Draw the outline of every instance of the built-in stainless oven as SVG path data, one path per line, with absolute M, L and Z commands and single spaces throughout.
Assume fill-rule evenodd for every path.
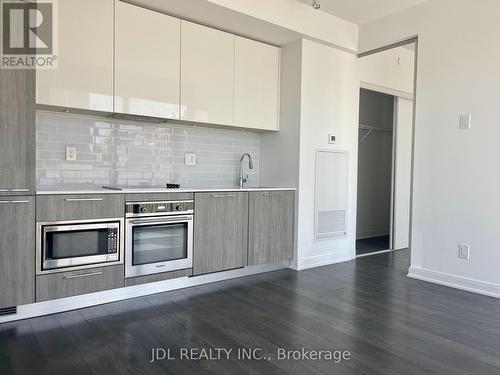
M 37 274 L 41 274 L 106 265 L 123 263 L 123 229 L 124 220 L 119 218 L 87 221 L 71 221 L 41 222 L 37 223 Z
M 125 270 L 125 278 L 191 268 L 193 264 L 193 225 L 194 201 L 139 202 L 127 203 L 126 207 Z

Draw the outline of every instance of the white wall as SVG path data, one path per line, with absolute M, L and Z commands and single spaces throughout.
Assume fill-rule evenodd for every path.
M 134 3 L 155 9 L 186 19 L 273 44 L 284 45 L 306 37 L 314 40 L 357 53 L 358 35 L 358 25 L 325 12 L 313 9 L 310 5 L 294 0 L 191 0 L 184 1 L 174 0 L 134 0 Z
M 282 58 L 281 107 L 280 132 L 273 134 L 263 134 L 261 138 L 261 154 L 262 162 L 260 167 L 261 185 L 293 186 L 297 187 L 295 260 L 293 266 L 300 269 L 353 259 L 355 254 L 356 188 L 357 166 L 357 130 L 359 102 L 359 78 L 357 72 L 357 56 L 307 39 L 283 48 Z M 321 240 L 314 240 L 315 158 L 317 148 L 345 150 L 350 151 L 348 214 L 347 236 L 333 239 Z M 328 142 L 328 133 L 334 133 L 337 137 L 337 143 L 331 146 Z
M 500 152 L 497 142 L 500 136 L 500 128 L 497 123 L 500 116 L 498 101 L 500 94 L 500 24 L 498 20 L 500 5 L 499 0 L 482 0 L 480 5 L 475 0 L 432 0 L 421 5 L 362 26 L 360 32 L 360 45 L 362 50 L 368 50 L 419 34 L 414 163 L 414 192 L 412 226 L 411 272 L 413 276 L 500 296 L 500 221 L 497 216 L 500 209 L 500 177 L 496 173 Z M 472 113 L 473 122 L 471 130 L 458 130 L 460 113 Z M 458 243 L 471 244 L 470 261 L 458 259 Z
M 300 146 L 300 162 L 298 242 L 298 268 L 315 266 L 353 258 L 355 253 L 355 244 L 357 156 L 357 130 L 359 103 L 359 80 L 357 68 L 357 56 L 307 40 L 303 40 L 302 49 L 302 72 Z M 314 240 L 314 192 L 315 170 L 315 153 L 317 148 L 346 150 L 350 152 L 350 169 L 347 236 L 342 238 L 323 240 Z M 336 135 L 337 141 L 335 145 L 328 144 L 328 135 L 331 131 Z
M 319 41 L 325 42 L 350 51 L 357 51 L 358 41 L 358 26 L 345 20 L 322 11 L 317 11 L 310 6 L 295 0 L 222 0 L 205 0 L 207 1 L 232 10 L 255 18 L 264 20 L 268 22 L 296 32 L 306 37 L 310 37 Z
M 402 94 L 409 96 L 413 96 L 414 74 L 414 60 L 415 52 L 407 47 L 397 47 L 388 50 L 363 57 L 358 60 L 360 75 L 360 79 L 362 86 L 379 91 L 383 91 L 395 96 L 399 96 Z M 389 89 L 389 91 L 383 90 L 384 89 Z

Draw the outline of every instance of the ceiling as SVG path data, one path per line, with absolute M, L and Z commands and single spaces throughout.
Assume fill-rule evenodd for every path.
M 375 20 L 425 2 L 429 0 L 320 0 L 321 6 L 321 10 L 357 24 L 361 24 Z M 307 4 L 312 4 L 313 0 L 298 0 Z

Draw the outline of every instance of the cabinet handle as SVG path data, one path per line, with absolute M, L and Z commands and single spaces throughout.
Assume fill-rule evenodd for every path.
M 101 201 L 105 200 L 102 198 L 66 198 L 65 201 L 68 202 L 89 202 L 93 201 L 94 202 Z
M 7 192 L 10 190 L 8 189 L 0 189 L 0 192 Z
M 102 275 L 104 273 L 101 271 L 96 271 L 98 272 L 86 273 L 87 274 L 70 275 L 64 276 L 64 279 L 73 279 L 87 277 Z
M 10 201 L 0 201 L 0 204 L 6 204 L 10 203 Z
M 31 191 L 29 189 L 21 188 L 17 188 L 15 189 L 11 189 L 12 192 L 27 192 Z
M 235 197 L 238 195 L 234 194 L 212 194 L 211 197 L 214 198 L 224 198 Z
M 23 204 L 30 203 L 30 201 L 28 200 L 19 200 L 15 201 L 11 201 L 10 203 L 15 204 Z

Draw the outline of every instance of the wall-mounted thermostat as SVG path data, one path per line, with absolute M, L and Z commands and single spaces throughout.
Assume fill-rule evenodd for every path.
M 471 127 L 472 117 L 470 113 L 468 114 L 464 114 L 460 115 L 460 118 L 459 129 L 470 129 Z
M 329 136 L 329 138 L 328 143 L 331 144 L 335 144 L 336 140 L 336 136 L 335 135 L 330 133 Z

